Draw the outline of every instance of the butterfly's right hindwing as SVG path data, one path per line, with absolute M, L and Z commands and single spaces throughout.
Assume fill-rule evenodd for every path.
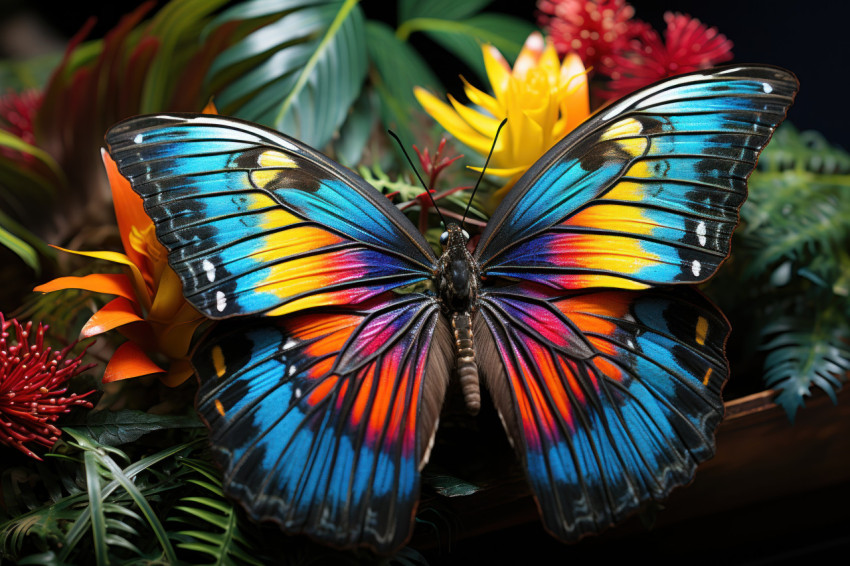
M 517 286 L 487 292 L 482 301 L 476 342 L 492 342 L 501 365 L 481 365 L 489 391 L 524 464 L 546 528 L 563 540 L 574 540 L 620 521 L 649 500 L 665 498 L 673 488 L 690 480 L 698 464 L 714 454 L 714 431 L 723 414 L 721 390 L 729 372 L 723 349 L 730 328 L 720 312 L 697 292 L 692 290 L 635 292 L 612 290 L 560 295 L 550 290 Z

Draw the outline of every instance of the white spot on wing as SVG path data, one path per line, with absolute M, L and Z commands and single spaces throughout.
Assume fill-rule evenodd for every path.
M 768 83 L 763 83 L 763 89 L 765 93 L 770 93 L 773 91 L 773 87 Z
M 705 246 L 707 241 L 707 236 L 706 238 L 707 231 L 706 226 L 704 222 L 700 221 L 696 229 L 696 233 L 698 238 L 699 243 L 701 246 Z
M 202 266 L 206 274 L 207 278 L 209 282 L 213 282 L 215 279 L 215 267 L 213 263 L 207 259 L 203 259 Z
M 701 263 L 697 260 L 692 260 L 691 270 L 694 276 L 699 276 L 701 271 Z
M 143 139 L 143 135 L 141 132 L 134 137 L 133 142 L 137 144 L 142 143 Z
M 216 291 L 216 307 L 219 312 L 223 312 L 226 307 L 226 297 L 222 291 Z

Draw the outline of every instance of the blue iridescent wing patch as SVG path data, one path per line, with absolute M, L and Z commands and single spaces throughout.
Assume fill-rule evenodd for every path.
M 396 207 L 361 178 L 307 146 L 274 131 L 239 120 L 210 115 L 162 115 L 131 118 L 113 127 L 107 134 L 108 148 L 120 171 L 143 198 L 146 211 L 154 222 L 158 238 L 169 250 L 169 262 L 180 277 L 187 300 L 211 319 L 251 314 L 282 315 L 318 306 L 357 304 L 382 292 L 429 278 L 436 258 L 425 240 Z
M 572 541 L 621 521 L 647 501 L 666 497 L 673 488 L 691 480 L 697 465 L 714 454 L 714 430 L 724 414 L 721 391 L 729 372 L 723 349 L 730 329 L 722 314 L 697 292 L 689 289 L 643 291 L 605 290 L 566 294 L 542 287 L 526 284 L 489 291 L 482 299 L 481 313 L 484 324 L 477 335 L 484 343 L 491 334 L 502 365 L 485 377 L 494 402 L 523 461 L 546 528 L 559 538 Z
M 443 323 L 435 299 L 416 295 L 377 298 L 357 308 L 219 324 L 192 359 L 201 381 L 197 408 L 210 427 L 213 450 L 223 469 L 228 492 L 242 502 L 254 520 L 273 520 L 288 531 L 303 532 L 339 547 L 367 545 L 383 553 L 399 548 L 409 536 L 419 494 L 419 470 L 436 427 L 436 406 L 420 409 L 425 382 L 441 404 L 446 381 L 425 371 L 436 324 Z M 446 359 L 437 359 L 431 365 L 448 364 Z
M 527 280 L 563 290 L 602 287 L 638 289 L 660 284 L 699 283 L 711 277 L 728 254 L 731 236 L 738 221 L 738 210 L 746 198 L 746 180 L 776 126 L 782 121 L 798 87 L 795 76 L 780 68 L 747 66 L 722 68 L 678 76 L 650 86 L 603 109 L 557 144 L 520 179 L 495 212 L 481 238 L 476 254 L 484 276 Z

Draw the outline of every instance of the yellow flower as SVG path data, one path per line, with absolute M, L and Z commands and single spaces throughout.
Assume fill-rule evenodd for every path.
M 33 291 L 47 292 L 71 288 L 116 295 L 114 299 L 93 315 L 81 330 L 81 337 L 86 338 L 116 329 L 129 340 L 116 349 L 106 368 L 103 379 L 104 383 L 158 373 L 165 385 L 178 386 L 194 373 L 187 354 L 194 331 L 206 319 L 183 298 L 180 279 L 167 262 L 167 252 L 155 237 L 153 223 L 144 211 L 141 198 L 133 192 L 129 182 L 118 171 L 116 164 L 106 152 L 101 152 L 112 191 L 118 226 L 125 252 L 80 252 L 61 249 L 68 252 L 118 263 L 125 267 L 125 274 L 93 274 L 82 277 L 61 277 L 37 287 Z M 168 363 L 166 371 L 154 359 Z
M 448 95 L 451 106 L 421 88 L 415 88 L 416 98 L 430 115 L 461 142 L 484 156 L 488 154 L 500 122 L 507 117 L 508 122 L 497 142 L 487 174 L 509 178 L 506 185 L 494 194 L 495 205 L 523 173 L 553 145 L 589 116 L 589 101 L 586 71 L 578 55 L 571 53 L 561 62 L 552 44 L 545 41 L 539 32 L 534 32 L 527 39 L 512 69 L 502 55 L 492 45 L 485 45 L 482 49 L 488 77 L 493 95 L 487 94 L 464 81 L 466 97 L 476 108 L 462 105 L 452 96 Z

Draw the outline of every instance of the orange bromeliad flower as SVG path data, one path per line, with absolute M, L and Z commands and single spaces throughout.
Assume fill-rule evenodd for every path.
M 141 198 L 132 191 L 129 181 L 120 175 L 114 162 L 104 150 L 102 154 L 112 191 L 117 221 L 125 253 L 111 252 L 81 252 L 61 249 L 68 252 L 118 263 L 125 267 L 125 274 L 93 274 L 81 277 L 61 277 L 33 289 L 42 292 L 74 288 L 117 296 L 90 318 L 81 331 L 81 337 L 86 338 L 116 329 L 129 339 L 116 349 L 106 368 L 103 379 L 104 383 L 158 373 L 166 385 L 175 386 L 184 382 L 193 372 L 188 356 L 191 339 L 198 326 L 206 319 L 184 299 L 179 278 L 167 262 L 167 251 L 156 239 L 153 224 L 144 211 Z M 167 361 L 168 369 L 163 369 L 152 357 Z
M 496 144 L 488 174 L 509 178 L 508 183 L 495 194 L 496 203 L 530 166 L 558 141 L 589 116 L 589 102 L 586 69 L 577 54 L 568 54 L 561 63 L 552 44 L 545 41 L 540 33 L 535 32 L 528 37 L 512 68 L 497 49 L 489 45 L 482 47 L 485 64 L 493 95 L 488 94 L 465 82 L 465 92 L 470 102 L 478 108 L 461 105 L 453 96 L 447 95 L 451 105 L 445 103 L 423 89 L 417 88 L 414 95 L 430 115 L 461 142 L 482 155 L 488 154 L 501 119 L 507 118 L 508 122 Z

